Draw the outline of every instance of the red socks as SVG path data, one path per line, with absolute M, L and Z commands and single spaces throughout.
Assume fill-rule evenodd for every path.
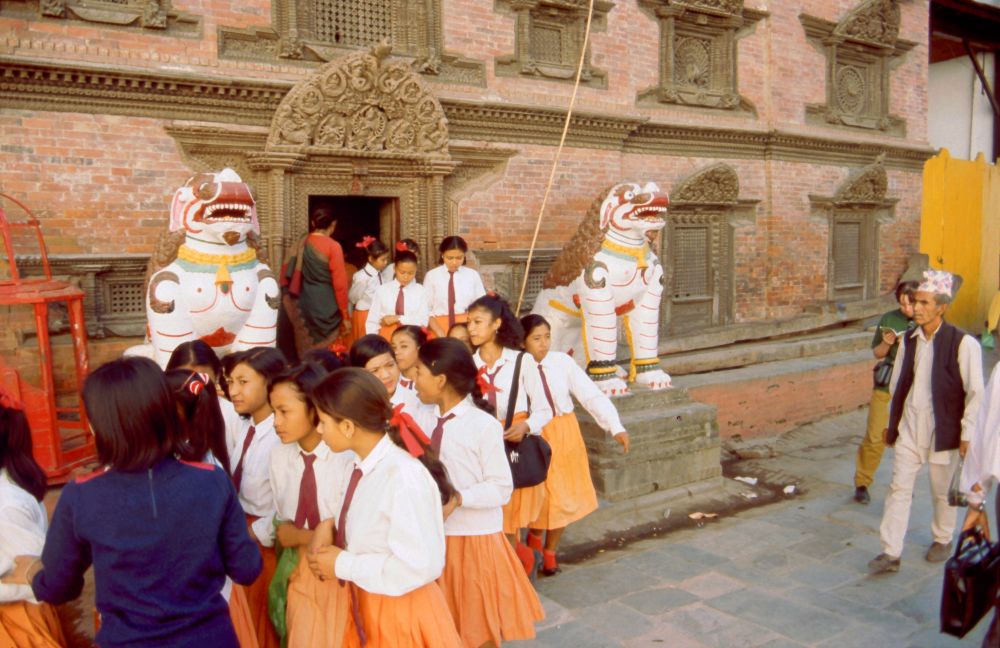
M 515 552 L 522 565 L 526 573 L 530 578 L 533 574 L 535 563 L 535 558 L 534 551 L 527 546 L 519 542 L 515 548 Z
M 533 534 L 529 532 L 527 535 L 527 546 L 535 550 L 540 551 L 544 551 L 542 536 Z

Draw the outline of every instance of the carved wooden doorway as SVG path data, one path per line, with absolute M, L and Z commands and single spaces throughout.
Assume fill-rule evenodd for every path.
M 356 269 L 363 267 L 367 260 L 365 251 L 355 245 L 366 235 L 382 240 L 389 248 L 398 239 L 400 206 L 399 197 L 346 196 L 340 195 L 310 195 L 308 199 L 308 210 L 310 214 L 318 206 L 330 206 L 337 216 L 337 226 L 332 237 L 340 243 L 344 251 L 345 261 Z

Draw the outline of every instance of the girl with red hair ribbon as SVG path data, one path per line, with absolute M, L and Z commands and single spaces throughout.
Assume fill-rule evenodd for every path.
M 366 236 L 355 246 L 364 250 L 367 256 L 367 263 L 363 268 L 354 273 L 348 295 L 348 299 L 352 312 L 352 329 L 349 344 L 353 342 L 365 334 L 365 326 L 372 299 L 375 291 L 383 282 L 382 272 L 389 263 L 391 256 L 390 251 L 386 245 L 376 238 L 370 236 Z

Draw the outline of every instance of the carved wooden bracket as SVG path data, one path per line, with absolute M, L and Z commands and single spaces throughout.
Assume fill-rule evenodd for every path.
M 126 28 L 163 30 L 170 35 L 186 37 L 197 37 L 201 35 L 201 17 L 196 15 L 174 9 L 170 0 L 127 0 L 113 1 L 91 0 L 22 0 L 0 3 L 0 16 L 17 17 L 37 20 L 38 18 L 71 20 Z

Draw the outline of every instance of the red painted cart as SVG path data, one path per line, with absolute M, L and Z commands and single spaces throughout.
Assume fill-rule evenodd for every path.
M 83 291 L 67 282 L 53 279 L 39 222 L 25 205 L 9 195 L 0 193 L 0 227 L 10 278 L 0 280 L 0 306 L 32 306 L 38 345 L 40 372 L 40 387 L 25 382 L 17 370 L 0 357 L 0 382 L 17 395 L 25 405 L 25 411 L 31 425 L 34 456 L 45 471 L 51 484 L 69 480 L 72 471 L 97 459 L 93 435 L 90 430 L 81 398 L 77 397 L 75 407 L 61 407 L 57 405 L 52 353 L 48 321 L 49 304 L 61 302 L 67 306 L 74 357 L 78 391 L 88 371 L 88 355 L 83 309 Z M 22 277 L 16 266 L 13 241 L 21 230 L 38 239 L 44 277 Z M 3 198 L 17 205 L 25 212 L 26 220 L 13 222 L 8 219 L 3 207 Z

